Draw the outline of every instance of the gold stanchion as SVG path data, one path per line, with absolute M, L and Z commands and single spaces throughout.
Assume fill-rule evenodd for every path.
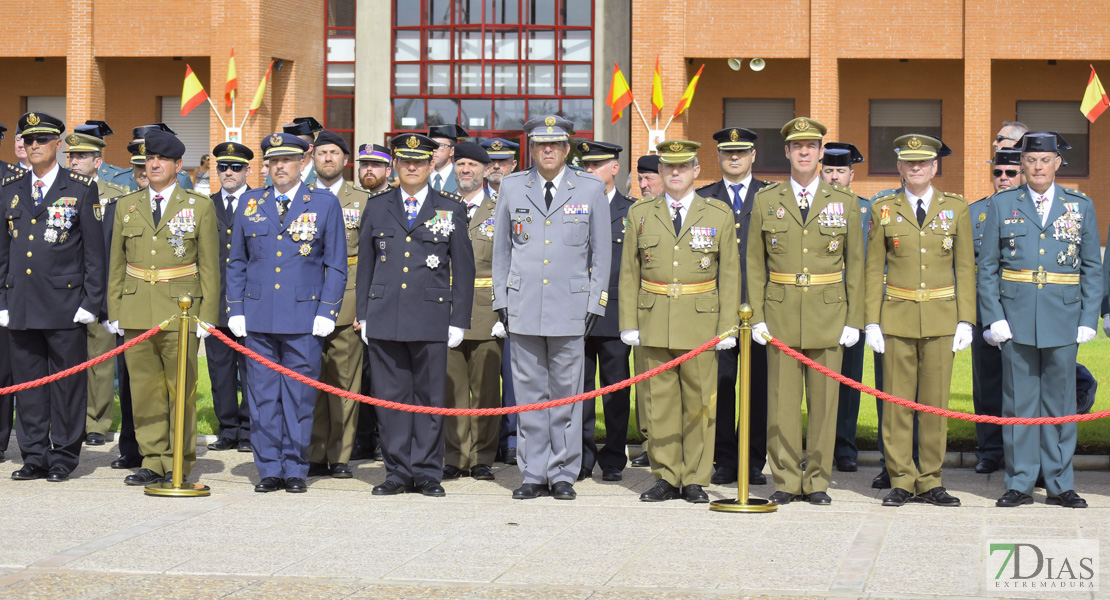
M 183 483 L 184 440 L 185 405 L 188 386 L 187 375 L 188 349 L 190 332 L 189 327 L 190 318 L 188 312 L 193 302 L 192 297 L 187 294 L 179 297 L 178 304 L 182 311 L 179 317 L 179 333 L 176 396 L 174 409 L 172 482 L 151 484 L 145 487 L 146 495 L 177 497 L 193 497 L 210 495 L 210 487 L 200 484 Z M 196 443 L 194 438 L 189 443 Z
M 711 502 L 710 510 L 724 512 L 772 512 L 777 510 L 777 506 L 773 501 L 749 497 L 749 445 L 751 358 L 750 356 L 751 332 L 750 318 L 754 315 L 751 306 L 745 303 L 740 306 L 739 315 L 742 321 L 738 334 L 739 354 L 739 393 L 738 397 L 739 411 L 738 436 L 739 440 L 738 455 L 739 459 L 738 476 L 738 499 L 718 500 Z

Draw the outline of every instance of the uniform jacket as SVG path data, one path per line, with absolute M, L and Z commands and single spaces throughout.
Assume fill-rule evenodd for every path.
M 902 189 L 891 196 L 877 198 L 872 204 L 871 225 L 868 242 L 866 323 L 879 323 L 884 334 L 908 338 L 922 338 L 954 335 L 958 322 L 975 323 L 974 243 L 967 203 L 961 196 L 935 190 L 922 227 L 918 225 L 914 207 Z M 909 290 L 932 289 L 955 286 L 955 298 L 934 298 L 921 302 L 890 297 L 884 293 L 884 270 L 886 285 Z
M 8 163 L 4 161 L 0 161 L 0 187 L 2 187 L 2 182 L 16 175 L 18 175 L 27 171 L 23 167 L 17 164 Z
M 1016 343 L 1041 348 L 1050 348 L 1075 344 L 1078 326 L 1097 328 L 1099 304 L 1104 294 L 1097 222 L 1092 200 L 1083 192 L 1064 188 L 1057 184 L 1049 215 L 1043 229 L 1028 185 L 1002 191 L 992 196 L 983 227 L 984 232 L 979 257 L 978 281 L 981 322 L 986 326 L 1003 319 L 1007 320 Z M 1079 275 L 1079 285 L 1007 281 L 1002 279 L 1002 269 L 1039 271 Z
M 360 188 L 345 179 L 337 197 L 342 210 L 344 233 L 347 249 L 347 275 L 346 286 L 342 304 L 336 324 L 337 327 L 352 325 L 355 320 L 357 304 L 356 297 L 356 278 L 360 239 L 360 225 L 363 213 L 367 207 L 368 194 Z
M 749 226 L 754 199 L 757 192 L 772 183 L 753 178 L 745 191 L 745 197 L 742 207 L 738 210 L 732 207 L 732 199 L 731 192 L 725 185 L 722 179 L 696 190 L 696 193 L 704 198 L 715 198 L 721 201 L 730 208 L 735 220 L 736 238 L 741 259 L 742 276 L 741 281 L 742 289 L 741 302 L 750 302 L 747 284 L 747 264 L 746 257 Z
M 97 174 L 99 181 L 106 181 L 114 184 L 123 189 L 124 193 L 128 193 L 137 187 L 133 178 L 133 171 L 129 168 L 125 168 L 109 164 L 105 162 L 99 168 Z
M 218 326 L 227 327 L 228 314 L 226 298 L 226 274 L 227 266 L 230 260 L 230 252 L 234 221 L 234 214 L 229 214 L 225 205 L 224 192 L 221 187 L 219 192 L 211 195 L 217 221 L 219 244 L 219 268 L 220 274 L 219 319 Z M 241 199 L 237 199 L 236 206 L 240 206 Z
M 535 169 L 511 174 L 503 179 L 498 197 L 496 221 L 504 226 L 496 228 L 494 239 L 493 279 L 494 289 L 493 309 L 508 308 L 510 332 L 523 335 L 546 336 L 583 336 L 587 312 L 604 317 L 608 300 L 609 272 L 611 265 L 611 222 L 604 184 L 596 176 L 567 167 L 548 210 L 544 199 L 543 180 Z
M 4 180 L 0 193 L 0 205 L 7 227 L 0 237 L 0 309 L 9 311 L 9 328 L 13 330 L 42 329 L 69 329 L 85 326 L 72 321 L 79 307 L 95 315 L 99 314 L 105 291 L 105 259 L 102 230 L 93 213 L 93 207 L 99 203 L 96 190 L 88 178 L 62 168 L 37 209 L 31 197 L 31 173 L 25 171 Z M 62 212 L 64 204 L 69 206 L 61 226 L 50 227 L 50 210 Z
M 806 219 L 802 219 L 791 184 L 787 182 L 764 187 L 756 195 L 750 223 L 747 256 L 750 302 L 754 311 L 752 323 L 766 322 L 770 334 L 794 348 L 811 349 L 836 347 L 844 326 L 862 328 L 864 323 L 863 303 L 864 281 L 863 245 L 864 239 L 858 202 L 855 196 L 845 188 L 820 182 Z M 789 274 L 801 280 L 804 276 L 844 273 L 842 282 L 806 287 L 769 281 L 769 272 Z
M 465 340 L 486 340 L 493 339 L 491 333 L 493 325 L 497 322 L 497 315 L 492 309 L 492 280 L 493 238 L 497 225 L 495 217 L 496 201 L 487 195 L 482 203 L 475 211 L 469 222 L 467 233 L 473 249 L 476 281 L 481 280 L 488 283 L 484 285 L 475 285 L 470 328 L 465 333 Z
M 112 227 L 114 216 L 114 203 L 117 198 L 127 194 L 128 190 L 121 186 L 110 182 L 101 177 L 98 172 L 96 183 L 98 189 L 100 202 L 93 207 L 93 214 L 102 227 L 105 252 L 105 289 L 107 291 L 108 275 L 108 267 L 110 254 Z M 107 299 L 108 295 L 106 291 L 100 309 L 97 313 L 98 320 L 107 321 Z
M 664 197 L 650 197 L 636 203 L 628 212 L 628 226 L 621 259 L 619 316 L 621 330 L 638 329 L 644 346 L 686 350 L 697 347 L 738 323 L 740 288 L 740 255 L 735 250 L 736 229 L 730 206 L 716 199 L 708 199 L 695 195 L 678 235 L 674 231 L 671 210 Z M 717 289 L 694 294 L 663 295 L 642 290 L 641 281 L 669 284 L 695 284 L 717 279 Z M 708 232 L 696 240 L 690 227 L 704 228 L 697 231 Z M 704 240 L 706 248 L 693 247 Z
M 591 333 L 591 337 L 603 337 L 616 338 L 620 336 L 619 317 L 619 284 L 621 269 L 623 240 L 625 239 L 627 224 L 627 214 L 634 201 L 617 192 L 609 204 L 611 227 L 611 237 L 612 245 L 608 292 L 608 303 L 613 306 L 612 310 L 607 309 L 605 314 L 596 324 Z
M 357 285 L 357 318 L 366 320 L 367 336 L 374 339 L 396 341 L 446 342 L 450 326 L 466 329 L 470 327 L 474 290 L 475 264 L 473 251 L 466 230 L 466 209 L 457 196 L 440 194 L 430 187 L 411 228 L 405 212 L 403 190 L 392 188 L 372 197 L 364 214 L 360 237 Z
M 189 313 L 208 323 L 215 323 L 218 318 L 220 278 L 217 221 L 210 197 L 177 186 L 168 201 L 160 223 L 154 224 L 148 191 L 143 189 L 116 199 L 109 266 L 108 301 L 109 320 L 118 321 L 121 328 L 145 330 L 180 312 L 178 297 L 187 293 L 192 295 L 194 302 Z M 129 263 L 141 269 L 161 269 L 196 264 L 198 273 L 168 281 L 149 282 L 126 274 L 126 267 Z M 182 256 L 176 256 L 170 224 L 175 216 L 185 217 L 191 209 L 193 217 L 193 231 L 183 231 L 181 235 L 184 251 Z M 195 330 L 195 323 L 190 323 L 190 330 Z
M 257 188 L 247 191 L 238 201 L 232 236 L 232 247 L 227 269 L 227 308 L 229 316 L 245 315 L 247 331 L 270 334 L 311 334 L 315 316 L 337 320 L 346 287 L 347 255 L 340 205 L 335 196 L 326 190 L 313 190 L 301 182 L 287 194 L 291 202 L 283 223 L 278 213 L 277 191 L 274 187 Z M 308 241 L 292 228 L 302 214 L 313 220 L 316 230 Z

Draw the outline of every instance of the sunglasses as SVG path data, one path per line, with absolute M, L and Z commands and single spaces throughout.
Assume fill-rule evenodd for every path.
M 230 164 L 222 163 L 217 163 L 217 170 L 220 172 L 225 172 L 229 169 L 234 172 L 238 173 L 244 170 L 247 165 L 239 163 Z
M 998 178 L 1003 176 L 1003 174 L 1010 178 L 1015 178 L 1019 173 L 1019 171 L 1015 169 L 992 169 L 993 177 Z
M 22 138 L 24 145 L 29 147 L 36 143 L 43 145 L 56 140 L 60 137 L 53 135 L 41 135 L 39 136 L 23 136 Z

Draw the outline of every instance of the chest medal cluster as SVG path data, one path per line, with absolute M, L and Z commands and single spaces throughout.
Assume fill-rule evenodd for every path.
M 712 248 L 715 237 L 717 234 L 717 228 L 709 227 L 690 227 L 690 233 L 691 239 L 689 243 L 692 249 L 707 252 Z
M 76 198 L 63 198 L 56 201 L 47 208 L 47 227 L 42 238 L 48 243 L 65 243 L 69 236 L 69 231 L 73 225 L 72 218 L 77 215 Z
M 838 202 L 834 203 L 829 203 L 821 212 L 818 217 L 818 222 L 821 227 L 836 228 L 846 227 L 847 223 L 844 213 L 844 204 Z
M 1063 266 L 1069 265 L 1073 268 L 1077 268 L 1079 263 L 1078 246 L 1082 240 L 1082 214 L 1079 210 L 1078 203 L 1065 203 L 1065 212 L 1053 222 L 1054 231 L 1053 236 L 1056 240 L 1068 244 L 1066 250 L 1060 251 L 1057 255 L 1057 264 Z
M 311 243 L 315 238 L 317 232 L 316 221 L 317 216 L 316 213 L 303 213 L 289 224 L 287 229 L 294 242 L 300 242 L 299 253 L 303 256 L 309 256 L 312 249 Z
M 445 238 L 449 238 L 450 234 L 454 231 L 455 225 L 453 221 L 453 214 L 451 211 L 437 210 L 434 217 L 424 222 L 424 226 L 436 235 L 441 235 Z
M 167 224 L 167 228 L 170 233 L 168 241 L 173 249 L 174 255 L 179 258 L 184 258 L 186 251 L 184 240 L 184 234 L 194 232 L 196 226 L 194 209 L 183 209 L 173 216 Z

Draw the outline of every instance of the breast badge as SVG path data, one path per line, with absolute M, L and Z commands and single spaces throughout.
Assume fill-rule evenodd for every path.
M 439 256 L 432 254 L 432 255 L 427 256 L 425 263 L 429 269 L 435 269 L 439 267 L 440 261 Z
M 709 255 L 705 255 L 700 258 L 699 266 L 701 270 L 708 270 L 711 265 L 711 259 Z
M 299 251 L 300 255 L 306 257 L 310 255 L 312 248 L 311 244 L 305 243 L 300 244 Z M 384 261 L 384 255 L 383 258 Z
M 827 250 L 829 254 L 835 253 L 839 248 L 839 240 L 834 239 L 829 242 Z

